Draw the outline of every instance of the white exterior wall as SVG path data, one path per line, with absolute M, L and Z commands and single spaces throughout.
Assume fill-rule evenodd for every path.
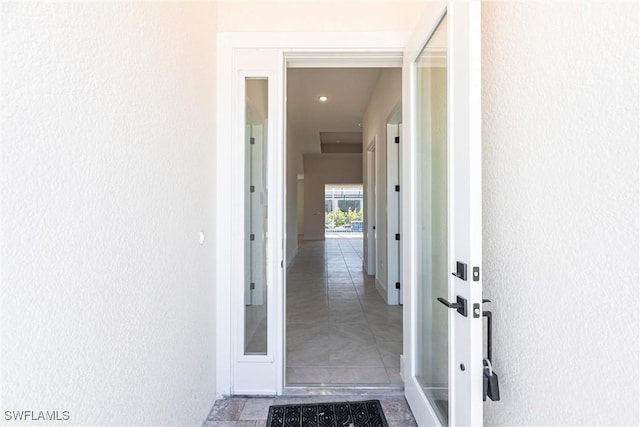
M 370 2 L 363 20 L 363 3 L 263 2 L 104 4 L 2 3 L 0 16 L 1 134 L 0 205 L 0 409 L 70 410 L 72 424 L 153 425 L 200 424 L 215 396 L 212 283 L 213 271 L 213 223 L 216 21 L 222 31 L 410 31 L 424 6 L 423 2 L 390 2 Z M 502 401 L 485 404 L 486 424 L 638 424 L 638 6 L 634 3 L 561 3 L 549 2 L 487 2 L 483 4 L 484 262 L 486 296 L 494 300 L 496 369 L 500 373 Z M 196 240 L 201 229 L 207 238 L 201 247 Z
M 376 139 L 375 155 L 376 193 L 375 197 L 376 215 L 376 280 L 381 288 L 386 290 L 388 281 L 387 274 L 387 247 L 388 241 L 387 236 L 388 232 L 387 217 L 387 123 L 393 113 L 401 107 L 402 91 L 402 74 L 401 69 L 383 69 L 366 110 L 363 121 L 363 141 L 370 141 Z M 363 165 L 365 177 L 367 173 L 367 144 L 364 144 L 363 152 L 364 156 Z M 371 213 L 365 212 L 365 230 L 368 230 L 368 223 Z M 366 232 L 364 246 L 367 247 Z M 368 188 L 365 188 L 365 195 L 368 195 Z M 387 300 L 387 295 L 383 295 L 383 299 Z
M 17 424 L 5 417 L 5 410 L 69 411 L 69 425 L 200 425 L 215 398 L 215 347 L 213 302 L 214 244 L 214 178 L 216 5 L 211 3 L 99 3 L 1 2 L 0 62 L 2 79 L 1 128 L 0 317 L 0 407 L 3 413 L 0 423 Z M 205 234 L 204 246 L 199 244 L 199 231 Z
M 638 318 L 638 142 L 639 10 L 636 2 L 543 2 L 484 2 L 482 23 L 483 101 L 484 285 L 495 315 L 494 353 L 495 367 L 500 376 L 501 401 L 484 404 L 486 425 L 639 425 Z
M 424 9 L 423 1 L 408 0 L 387 0 L 365 1 L 357 0 L 335 1 L 331 0 L 279 1 L 219 1 L 218 28 L 222 32 L 333 32 L 412 31 Z

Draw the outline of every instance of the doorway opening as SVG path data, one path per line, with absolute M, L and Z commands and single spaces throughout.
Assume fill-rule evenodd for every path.
M 285 387 L 290 390 L 302 388 L 383 388 L 389 390 L 401 390 L 403 383 L 400 373 L 403 348 L 403 307 L 396 302 L 391 305 L 387 294 L 388 276 L 380 276 L 390 270 L 387 265 L 387 249 L 379 246 L 397 242 L 387 236 L 378 243 L 376 227 L 384 233 L 390 232 L 385 204 L 388 197 L 386 147 L 376 148 L 377 156 L 372 156 L 373 148 L 362 141 L 387 141 L 387 125 L 392 114 L 397 111 L 401 102 L 401 70 L 397 68 L 304 68 L 287 68 L 286 134 L 287 138 L 287 207 L 287 245 L 285 343 Z M 385 254 L 378 266 L 375 260 L 375 253 Z M 295 244 L 291 237 L 295 229 Z M 374 258 L 372 270 L 370 256 Z
M 267 193 L 269 238 L 265 255 L 268 278 L 268 324 L 266 354 L 248 354 L 243 347 L 245 291 L 241 285 L 244 281 L 243 252 L 248 246 L 236 232 L 243 229 L 243 217 L 236 214 L 246 206 L 242 199 L 245 182 L 229 178 L 243 169 L 243 143 L 221 143 L 216 146 L 216 192 L 227 203 L 216 206 L 216 287 L 216 344 L 216 380 L 218 394 L 287 394 L 285 370 L 292 367 L 286 363 L 286 342 L 291 312 L 285 265 L 293 267 L 302 256 L 303 245 L 325 242 L 323 196 L 315 196 L 328 182 L 313 178 L 314 171 L 306 162 L 316 156 L 326 156 L 319 147 L 319 129 L 309 134 L 291 125 L 297 112 L 307 121 L 319 116 L 316 108 L 294 108 L 292 94 L 304 92 L 304 84 L 291 91 L 292 68 L 335 67 L 378 67 L 378 79 L 373 79 L 376 89 L 390 68 L 403 66 L 396 92 L 406 95 L 392 103 L 404 107 L 407 146 L 402 150 L 402 190 L 411 197 L 403 197 L 401 242 L 405 255 L 401 271 L 407 282 L 407 311 L 404 316 L 405 335 L 404 392 L 420 424 L 438 424 L 437 416 L 418 379 L 420 316 L 417 312 L 420 275 L 418 240 L 422 205 L 414 196 L 419 179 L 415 157 L 420 148 L 418 130 L 422 112 L 416 103 L 420 92 L 416 82 L 416 70 L 421 66 L 446 62 L 452 90 L 447 107 L 447 130 L 455 129 L 446 147 L 455 155 L 450 158 L 452 181 L 456 184 L 448 198 L 456 213 L 447 217 L 453 231 L 447 236 L 459 249 L 449 251 L 440 261 L 451 267 L 454 259 L 479 270 L 473 287 L 460 275 L 448 276 L 447 295 L 464 297 L 471 306 L 482 306 L 481 248 L 480 93 L 480 4 L 475 2 L 428 4 L 415 33 L 407 38 L 407 32 L 383 33 L 300 33 L 283 37 L 281 33 L 240 34 L 220 33 L 218 37 L 217 141 L 242 141 L 245 92 L 244 80 L 248 78 L 266 78 L 269 92 L 269 125 Z M 462 316 L 443 307 L 450 322 L 448 346 L 449 357 L 448 372 L 455 384 L 449 395 L 449 421 L 453 424 L 477 424 L 482 422 L 482 342 L 476 338 L 483 332 L 479 318 Z M 375 141 L 375 155 L 366 155 L 367 159 L 375 158 L 376 180 L 383 184 L 385 145 L 384 131 L 375 135 L 367 134 L 366 113 L 355 116 L 339 114 L 349 124 L 356 117 L 362 120 L 362 141 Z M 429 44 L 445 13 L 450 14 L 451 31 L 446 38 L 457 55 L 443 57 L 438 49 L 430 50 Z M 324 283 L 323 301 L 327 310 L 326 331 L 332 331 L 329 321 L 330 282 L 340 277 L 323 268 L 309 278 Z M 299 250 L 296 237 L 296 188 L 302 184 L 304 219 Z M 312 97 L 327 106 L 341 105 L 331 94 L 317 94 L 318 87 L 309 85 Z M 376 243 L 390 236 L 378 211 L 376 215 Z M 350 101 L 357 100 L 352 91 L 356 85 L 370 80 L 360 78 L 341 92 L 350 95 Z M 386 206 L 383 195 L 385 189 L 376 183 L 376 206 Z M 387 111 L 377 112 L 377 123 L 388 123 Z M 323 248 L 312 252 L 328 261 L 330 252 Z M 316 148 L 305 151 L 294 147 L 306 141 Z M 338 156 L 357 156 L 366 167 L 362 154 L 332 153 Z M 425 47 L 432 58 L 420 59 Z M 302 274 L 314 273 L 310 268 L 296 272 Z M 367 103 L 378 97 L 370 91 Z M 376 252 L 376 261 L 388 254 Z M 329 76 L 328 68 L 321 68 L 320 73 Z M 340 376 L 328 372 L 329 381 Z M 369 211 L 363 220 L 367 230 Z M 368 253 L 363 249 L 363 258 L 368 260 Z M 356 296 L 361 296 L 352 280 Z M 337 167 L 341 172 L 354 169 Z M 358 131 L 341 129 L 349 134 Z M 457 360 L 468 362 L 458 366 Z M 331 370 L 327 362 L 322 367 Z M 319 392 L 303 390 L 307 394 Z
M 328 184 L 325 187 L 325 238 L 338 238 L 342 237 L 354 239 L 362 239 L 364 214 L 363 191 L 363 184 L 346 184 L 342 185 Z

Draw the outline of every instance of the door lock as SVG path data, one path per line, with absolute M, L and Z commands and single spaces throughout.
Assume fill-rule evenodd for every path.
M 441 297 L 437 297 L 438 301 L 449 308 L 456 309 L 457 312 L 465 317 L 469 316 L 468 315 L 467 310 L 467 300 L 460 296 L 456 296 L 456 303 L 450 303 L 445 299 Z
M 453 272 L 452 275 L 464 281 L 467 281 L 467 264 L 457 261 L 456 264 L 456 272 Z

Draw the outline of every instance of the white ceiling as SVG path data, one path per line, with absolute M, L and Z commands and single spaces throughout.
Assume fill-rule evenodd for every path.
M 289 68 L 287 72 L 287 122 L 293 138 L 287 142 L 292 145 L 301 153 L 319 153 L 321 149 L 321 134 L 323 143 L 335 143 L 338 139 L 343 143 L 361 142 L 361 135 L 352 134 L 362 132 L 361 124 L 367 106 L 381 72 L 381 68 Z M 317 101 L 322 94 L 330 99 L 325 103 Z

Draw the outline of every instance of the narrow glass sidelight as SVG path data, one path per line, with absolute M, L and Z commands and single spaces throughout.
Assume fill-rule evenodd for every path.
M 443 426 L 448 424 L 449 381 L 448 374 L 449 358 L 448 309 L 437 301 L 437 297 L 448 297 L 448 178 L 447 89 L 447 19 L 445 15 L 415 63 L 417 90 L 418 192 L 418 225 L 420 232 L 418 240 L 418 330 L 417 367 L 416 378 Z
M 267 290 L 267 199 L 267 160 L 268 78 L 245 78 L 245 174 L 244 197 L 245 235 L 244 308 L 244 355 L 267 355 L 267 315 L 268 311 Z

